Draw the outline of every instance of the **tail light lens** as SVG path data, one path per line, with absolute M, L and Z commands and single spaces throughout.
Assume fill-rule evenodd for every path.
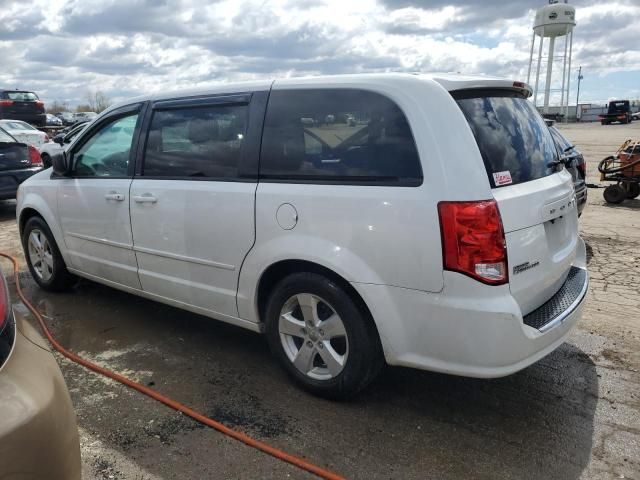
M 505 239 L 503 227 L 497 204 L 494 200 L 469 202 L 439 202 L 438 207 L 442 241 L 444 269 L 458 272 L 490 285 L 500 285 L 508 282 L 507 256 Z
M 36 106 L 39 107 L 44 107 L 44 102 L 40 100 L 37 100 L 35 103 Z
M 39 166 L 43 166 L 42 158 L 38 149 L 32 145 L 28 145 L 29 157 L 31 165 L 32 166 L 36 167 Z
M 577 166 L 578 171 L 581 173 L 584 178 L 586 178 L 586 162 L 581 162 L 583 163 L 578 163 Z
M 6 99 L 2 99 L 1 101 L 0 99 L 0 106 L 9 106 L 13 105 L 14 102 L 11 100 Z

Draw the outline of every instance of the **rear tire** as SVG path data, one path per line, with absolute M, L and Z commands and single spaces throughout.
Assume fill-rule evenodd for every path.
M 27 221 L 22 234 L 22 244 L 27 264 L 31 274 L 38 285 L 46 291 L 62 291 L 67 289 L 75 283 L 76 279 L 73 275 L 69 273 L 52 234 L 46 222 L 40 217 L 34 216 Z
M 623 202 L 627 198 L 627 194 L 625 190 L 619 185 L 610 185 L 605 188 L 603 193 L 603 197 L 607 203 L 615 204 L 619 204 Z
M 298 385 L 316 395 L 337 400 L 349 398 L 365 388 L 375 377 L 385 362 L 376 331 L 368 317 L 345 290 L 336 282 L 319 274 L 303 272 L 287 276 L 276 285 L 266 305 L 266 330 L 269 346 L 281 365 Z

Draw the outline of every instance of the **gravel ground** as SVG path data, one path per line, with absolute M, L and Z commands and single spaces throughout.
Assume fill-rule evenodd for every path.
M 582 234 L 588 244 L 591 287 L 584 316 L 567 343 L 538 363 L 514 375 L 498 380 L 477 380 L 389 367 L 367 391 L 349 403 L 334 403 L 314 398 L 294 388 L 274 363 L 261 336 L 88 282 L 82 282 L 70 293 L 51 295 L 38 290 L 26 272 L 22 277 L 28 294 L 45 314 L 63 344 L 89 358 L 146 384 L 238 429 L 353 478 L 451 479 L 464 478 L 517 479 L 640 478 L 640 199 L 615 206 L 605 205 L 600 190 L 590 189 L 588 207 L 581 219 Z M 195 423 L 142 396 L 59 358 L 77 412 L 82 444 L 84 478 L 140 480 L 222 478 L 311 478 L 306 474 Z M 571 125 L 559 127 L 582 150 L 588 160 L 589 181 L 598 184 L 596 164 L 627 138 L 640 139 L 640 122 L 625 126 Z M 21 255 L 14 218 L 15 205 L 0 202 L 0 249 Z

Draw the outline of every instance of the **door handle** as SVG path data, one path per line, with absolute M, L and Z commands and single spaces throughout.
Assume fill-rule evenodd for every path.
M 133 196 L 133 200 L 137 203 L 156 203 L 158 199 L 150 193 L 146 193 L 142 195 L 135 195 Z
M 105 199 L 107 200 L 124 201 L 125 197 L 123 194 L 118 193 L 114 191 L 113 191 L 106 194 L 105 195 Z

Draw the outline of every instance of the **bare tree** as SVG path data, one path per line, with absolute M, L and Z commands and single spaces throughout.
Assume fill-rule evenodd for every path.
M 56 100 L 51 103 L 51 104 L 47 106 L 47 112 L 53 114 L 59 113 L 62 112 L 69 111 L 69 106 L 67 102 L 60 102 Z
M 76 112 L 90 112 L 95 111 L 90 104 L 79 104 L 76 108 Z
M 111 103 L 109 99 L 102 91 L 98 90 L 96 91 L 91 91 L 87 92 L 86 98 L 87 104 L 78 106 L 78 111 L 92 111 L 98 113 L 100 113 L 111 105 Z M 89 106 L 88 110 L 80 110 L 81 106 L 83 108 Z

